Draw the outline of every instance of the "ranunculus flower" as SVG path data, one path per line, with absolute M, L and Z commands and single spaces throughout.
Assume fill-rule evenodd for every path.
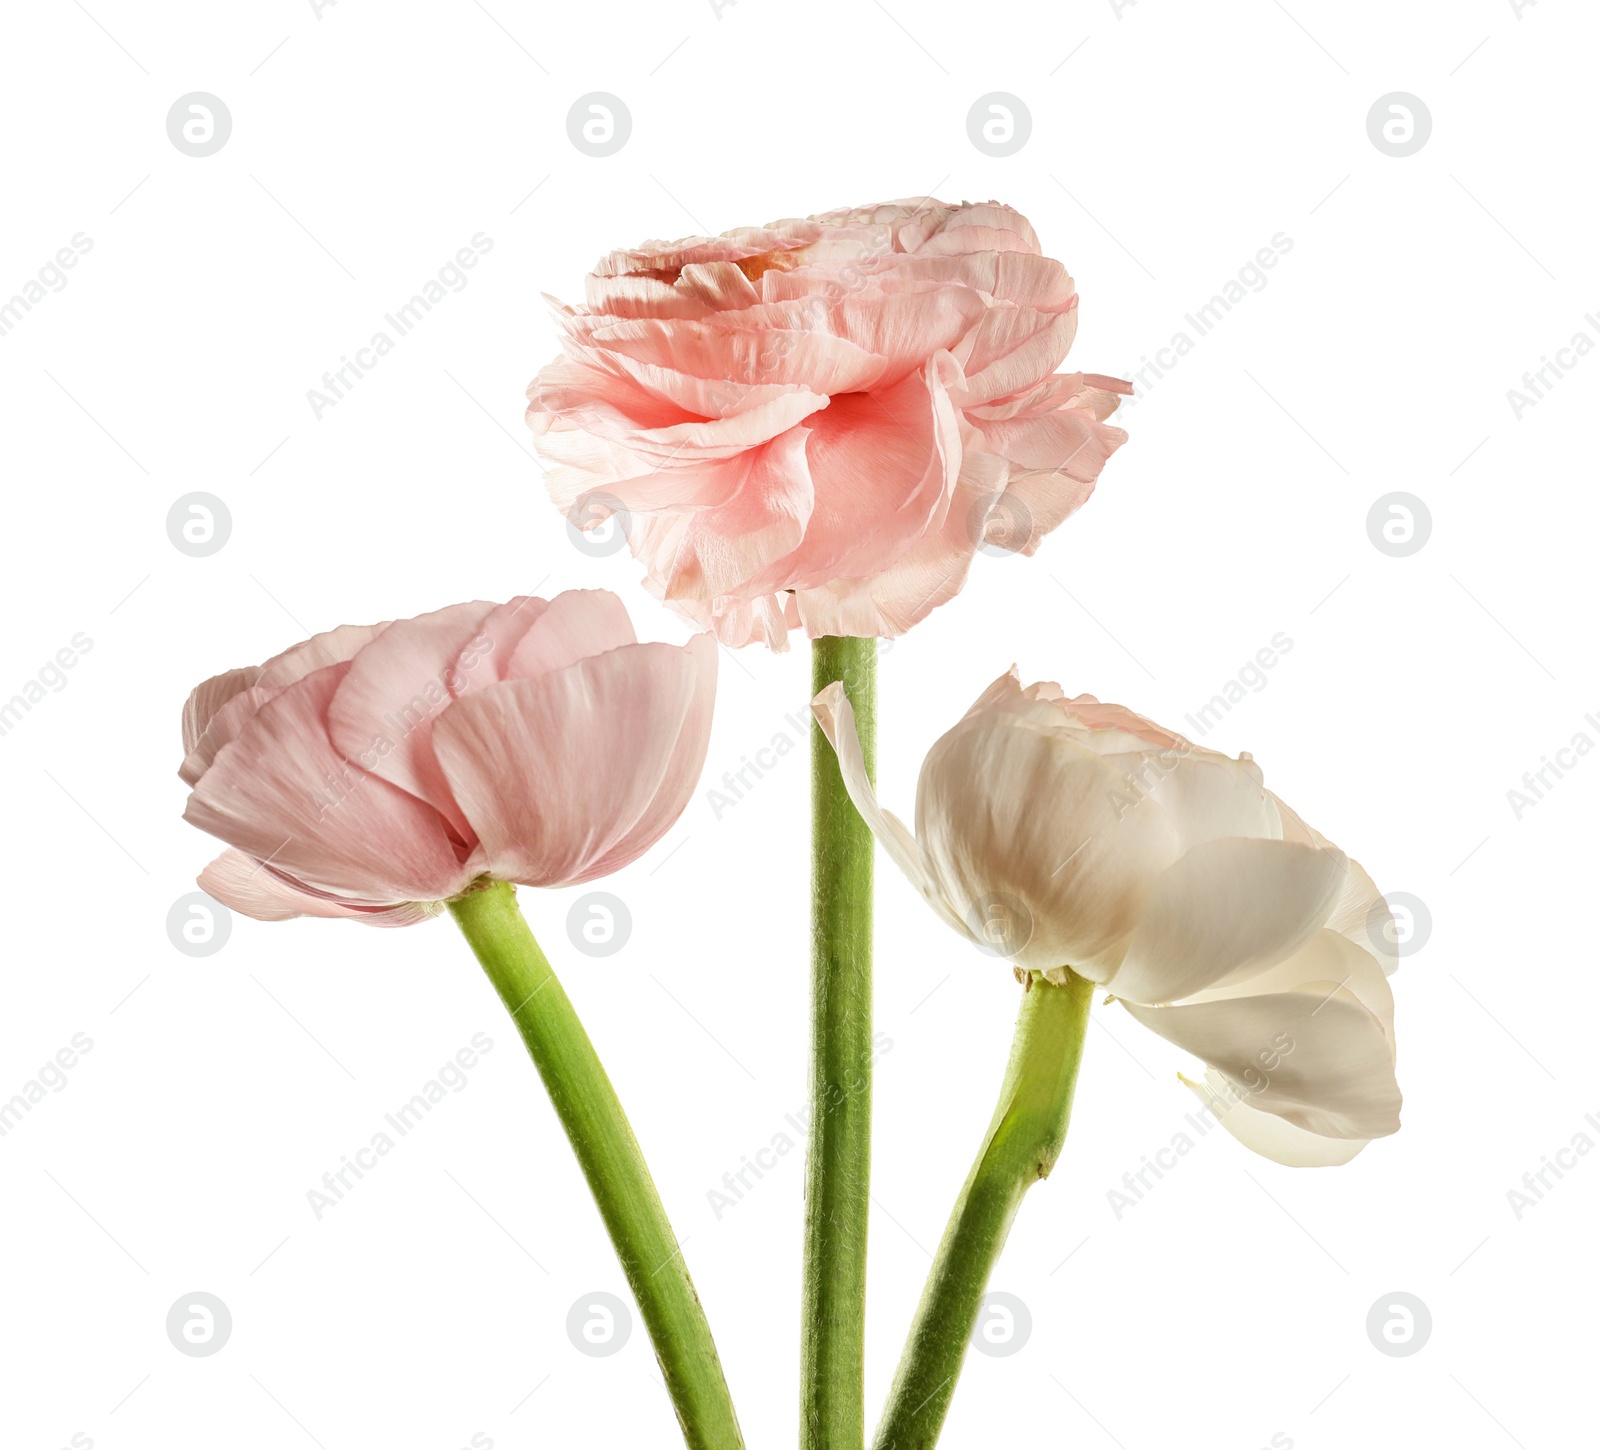
M 897 636 L 960 590 L 975 551 L 985 543 L 1026 554 L 1090 496 L 1103 463 L 1127 436 L 1105 422 L 1128 385 L 1089 373 L 1055 374 L 1075 335 L 1078 295 L 1063 265 L 1043 255 L 1028 220 L 1001 203 L 950 205 L 929 200 L 885 203 L 609 254 L 586 279 L 586 306 L 557 306 L 565 353 L 529 385 L 528 424 L 551 467 L 546 478 L 553 500 L 585 529 L 620 511 L 652 592 L 732 646 L 759 640 L 782 648 L 790 626 L 811 635 Z
M 996 681 L 928 753 L 919 776 L 915 834 L 877 804 L 864 770 L 850 704 L 837 683 L 819 694 L 813 708 L 836 752 L 850 796 L 885 849 L 945 921 L 989 951 L 1058 980 L 1064 967 L 1107 988 L 1135 1019 L 1207 1063 L 1205 1084 L 1189 1083 L 1239 1141 L 1280 1163 L 1307 1165 L 1347 1162 L 1370 1139 L 1398 1131 L 1400 1096 L 1394 1073 L 1393 1001 L 1387 978 L 1397 965 L 1391 914 L 1370 877 L 1265 788 L 1258 764 L 1200 747 L 1128 710 L 1042 682 L 1023 690 L 1014 670 Z
M 313 637 L 259 666 L 231 670 L 196 687 L 184 709 L 182 779 L 192 787 L 184 818 L 232 845 L 200 875 L 200 886 L 228 906 L 261 920 L 343 916 L 378 925 L 411 925 L 482 878 L 553 887 L 595 879 L 633 861 L 659 839 L 687 805 L 707 751 L 716 673 L 716 642 L 702 634 L 685 646 L 638 642 L 618 597 L 598 590 L 454 605 L 414 619 L 336 629 Z

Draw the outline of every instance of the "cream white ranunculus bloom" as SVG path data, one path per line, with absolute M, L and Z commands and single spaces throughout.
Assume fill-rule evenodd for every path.
M 1401 1099 L 1394 1072 L 1393 1000 L 1387 978 L 1398 962 L 1392 916 L 1370 876 L 1267 790 L 1258 764 L 1198 746 L 1125 708 L 1042 683 L 1023 689 L 1013 669 L 989 687 L 958 724 L 935 743 L 920 770 L 914 832 L 879 806 L 867 777 L 849 701 L 837 682 L 819 694 L 812 707 L 838 758 L 850 797 L 890 856 L 945 921 L 980 946 L 1022 968 L 1060 979 L 1066 968 L 1105 987 L 1135 1019 L 1208 1065 L 1203 1082 L 1188 1084 L 1240 1142 L 1274 1161 L 1303 1166 L 1345 1163 L 1373 1138 L 1397 1132 Z

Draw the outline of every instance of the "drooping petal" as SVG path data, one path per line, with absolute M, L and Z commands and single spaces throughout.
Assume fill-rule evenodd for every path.
M 971 936 L 968 926 L 944 897 L 938 881 L 913 833 L 897 817 L 880 807 L 867 772 L 852 707 L 841 682 L 836 681 L 821 690 L 812 703 L 812 710 L 829 744 L 834 748 L 848 796 L 879 843 L 916 889 L 945 922 L 963 935 Z
M 1382 1023 L 1349 992 L 1333 983 L 1311 983 L 1298 989 L 1181 1006 L 1152 1007 L 1121 999 L 1125 1009 L 1144 1025 L 1217 1070 L 1253 1106 L 1323 1137 L 1371 1139 L 1398 1131 L 1401 1096 L 1395 1078 L 1392 1045 Z
M 426 921 L 440 910 L 436 903 L 408 902 L 393 904 L 373 904 L 345 901 L 306 891 L 251 856 L 230 848 L 208 865 L 197 879 L 200 887 L 224 906 L 261 921 L 281 921 L 303 916 L 352 919 L 368 925 L 388 927 L 406 926 Z
M 489 874 L 535 887 L 574 884 L 625 864 L 653 844 L 684 808 L 706 750 L 715 643 L 701 636 L 685 648 L 653 643 L 626 645 L 532 679 L 512 679 L 460 698 L 434 726 L 434 750 L 457 801 L 478 836 Z
M 441 900 L 457 894 L 471 878 L 456 854 L 442 816 L 425 802 L 349 762 L 328 738 L 327 717 L 330 704 L 349 667 L 347 663 L 315 670 L 265 703 L 238 736 L 224 746 L 190 793 L 184 819 L 310 886 L 340 897 L 396 902 Z
M 1243 980 L 1285 959 L 1305 945 L 1323 925 L 1343 885 L 1347 862 L 1341 851 L 1271 840 L 1227 837 L 1202 843 L 1186 852 L 1157 879 L 1110 987 L 1117 996 L 1144 1004 L 1173 1002 L 1231 980 Z
M 1255 1153 L 1287 1167 L 1340 1166 L 1350 1161 L 1368 1145 L 1369 1139 L 1325 1137 L 1301 1128 L 1274 1114 L 1256 1109 L 1219 1073 L 1209 1068 L 1200 1083 L 1178 1076 L 1233 1138 Z

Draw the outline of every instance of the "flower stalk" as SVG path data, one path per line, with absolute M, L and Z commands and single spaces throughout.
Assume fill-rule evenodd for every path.
M 1094 989 L 1089 981 L 1070 973 L 1064 985 L 1053 985 L 1036 972 L 1027 979 L 1010 1058 L 996 1109 L 980 1151 L 957 1200 L 927 1281 L 874 1443 L 874 1450 L 929 1450 L 937 1442 L 991 1275 L 1026 1190 L 1050 1173 L 1064 1145 Z
M 863 1360 L 869 1194 L 872 1046 L 872 936 L 873 838 L 847 794 L 836 755 L 819 728 L 812 727 L 812 1045 L 803 1267 L 801 1450 L 860 1450 L 864 1443 Z M 821 637 L 813 641 L 813 694 L 840 680 L 854 705 L 867 772 L 875 768 L 876 638 Z
M 711 1333 L 678 1244 L 623 1108 L 575 1011 L 521 913 L 511 884 L 495 881 L 450 901 L 449 909 L 516 1024 L 585 1175 L 654 1346 L 660 1369 L 687 1445 L 693 1450 L 742 1450 L 743 1440 Z

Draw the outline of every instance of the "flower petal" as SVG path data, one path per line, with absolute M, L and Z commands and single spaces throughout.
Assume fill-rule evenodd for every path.
M 1343 853 L 1332 847 L 1318 848 L 1268 839 L 1221 838 L 1191 848 L 1158 878 L 1110 988 L 1119 997 L 1146 1004 L 1176 1001 L 1232 979 L 1244 979 L 1293 955 L 1322 927 L 1344 883 L 1347 863 Z
M 255 685 L 261 673 L 260 667 L 252 666 L 227 671 L 203 682 L 192 691 L 184 706 L 182 720 L 182 737 L 185 756 L 194 751 L 212 717 L 235 696 Z
M 834 749 L 848 796 L 881 846 L 940 917 L 958 932 L 970 937 L 970 931 L 957 912 L 947 903 L 918 841 L 904 823 L 879 805 L 867 771 L 852 707 L 841 682 L 835 681 L 824 688 L 812 701 L 812 710 L 826 739 Z
M 240 734 L 263 705 L 281 692 L 252 686 L 236 693 L 211 715 L 204 730 L 180 766 L 179 777 L 191 787 L 195 785 L 223 747 Z
M 1264 788 L 1260 767 L 1246 755 L 1236 759 L 1186 744 L 1186 748 L 1169 760 L 1158 756 L 1147 771 L 1149 794 L 1173 822 L 1186 849 L 1225 837 L 1278 839 L 1282 827 L 1273 796 Z
M 837 577 L 857 577 L 882 570 L 944 518 L 961 468 L 962 450 L 958 417 L 948 398 L 947 383 L 954 366 L 946 354 L 882 392 L 852 394 L 834 399 L 829 409 L 806 420 L 806 459 L 815 494 L 801 545 L 750 581 L 749 594 L 821 587 Z
M 958 593 L 967 578 L 988 511 L 1006 485 L 1005 463 L 991 455 L 964 448 L 959 476 L 943 523 L 874 575 L 834 580 L 821 588 L 797 591 L 793 597 L 808 636 L 898 637 Z
M 1012 474 L 1002 506 L 1014 520 L 1004 547 L 1031 557 L 1047 535 L 1088 500 L 1106 460 L 1128 439 L 1125 431 L 1099 421 L 1087 407 L 1066 406 L 1040 416 L 991 421 L 974 412 L 967 419 L 983 436 L 983 447 L 1008 461 Z
M 583 658 L 638 642 L 624 603 L 616 594 L 604 589 L 567 590 L 556 596 L 525 632 L 498 674 L 501 680 L 531 678 L 565 668 Z
M 1208 1068 L 1201 1083 L 1178 1076 L 1233 1138 L 1255 1153 L 1287 1167 L 1340 1166 L 1350 1161 L 1368 1145 L 1369 1139 L 1325 1137 L 1299 1127 L 1274 1114 L 1255 1109 L 1220 1073 Z
M 956 354 L 965 374 L 965 384 L 955 395 L 958 407 L 974 407 L 1026 391 L 1054 372 L 1066 356 L 1076 331 L 1077 310 L 1076 306 L 1054 313 L 1018 307 L 988 309 Z
M 1283 961 L 1246 980 L 1202 991 L 1178 1004 L 1233 999 L 1245 996 L 1292 990 L 1311 983 L 1325 982 L 1344 988 L 1376 1016 L 1392 1040 L 1394 1027 L 1394 997 L 1378 957 L 1330 926 L 1318 931 L 1304 946 Z
M 1141 1023 L 1217 1070 L 1254 1107 L 1320 1136 L 1369 1139 L 1398 1131 L 1401 1096 L 1395 1079 L 1392 1046 L 1381 1022 L 1350 993 L 1333 983 L 1312 983 L 1298 989 L 1183 1006 L 1151 1007 L 1121 999 L 1123 1007 Z
M 1374 955 L 1380 962 L 1386 975 L 1392 975 L 1399 966 L 1398 936 L 1392 912 L 1371 877 L 1359 863 L 1352 860 L 1346 885 L 1329 918 L 1328 925 Z M 1328 841 L 1281 800 L 1274 797 L 1283 825 L 1283 838 L 1327 845 Z
M 464 696 L 442 715 L 434 727 L 434 748 L 442 770 L 479 841 L 490 874 L 534 887 L 575 884 L 619 868 L 647 850 L 683 811 L 705 758 L 715 671 L 715 641 L 699 635 L 687 648 L 655 643 L 623 646 L 535 678 L 510 680 Z
M 475 600 L 397 622 L 359 651 L 349 666 L 328 708 L 328 729 L 335 747 L 346 759 L 432 805 L 470 842 L 470 832 L 435 761 L 430 741 L 434 722 L 464 688 L 457 664 L 496 605 Z M 490 667 L 479 663 L 482 676 L 493 679 Z
M 280 690 L 303 679 L 314 671 L 351 660 L 357 652 L 388 629 L 388 621 L 371 625 L 343 625 L 314 635 L 274 657 L 261 666 L 256 684 L 259 688 Z
M 700 614 L 707 619 L 730 603 L 745 600 L 753 593 L 768 593 L 750 582 L 793 554 L 802 541 L 815 496 L 807 456 L 807 431 L 798 427 L 736 458 L 703 466 L 702 476 L 718 473 L 717 485 L 705 489 L 705 505 L 683 513 L 635 516 L 629 541 L 665 600 L 675 604 L 697 601 L 706 607 Z
M 368 925 L 390 927 L 406 926 L 426 921 L 438 912 L 437 903 L 405 902 L 389 905 L 344 901 L 308 892 L 254 858 L 231 848 L 208 865 L 197 879 L 200 887 L 224 906 L 261 921 L 280 921 L 303 916 L 352 919 Z
M 917 833 L 945 897 L 963 915 L 986 915 L 992 906 L 1023 922 L 1016 932 L 1027 943 L 1005 953 L 1022 966 L 1049 971 L 1065 965 L 1097 982 L 1108 981 L 1142 915 L 1151 884 L 1178 855 L 1177 835 L 1162 811 L 1131 798 L 1114 763 L 1079 744 L 1050 702 L 1026 701 L 1015 678 L 1005 675 L 984 694 L 989 706 L 970 714 L 935 743 L 923 765 L 918 789 Z
M 350 666 L 340 664 L 316 670 L 265 703 L 236 738 L 224 745 L 191 792 L 184 815 L 187 821 L 311 886 L 340 897 L 391 902 L 442 900 L 459 893 L 472 876 L 459 860 L 440 814 L 421 800 L 350 763 L 328 738 L 327 709 Z

